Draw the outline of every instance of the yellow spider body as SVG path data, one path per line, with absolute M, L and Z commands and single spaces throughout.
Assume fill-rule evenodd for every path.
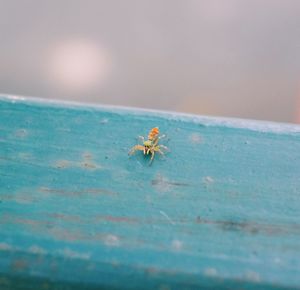
M 135 153 L 137 151 L 143 151 L 143 155 L 147 155 L 151 154 L 150 164 L 151 164 L 154 158 L 156 152 L 161 153 L 159 154 L 164 155 L 163 151 L 160 149 L 167 150 L 169 149 L 167 147 L 163 145 L 159 145 L 158 143 L 161 138 L 165 137 L 164 135 L 160 136 L 159 135 L 159 127 L 155 127 L 150 130 L 150 131 L 148 135 L 148 139 L 146 141 L 144 137 L 140 136 L 139 137 L 142 141 L 143 145 L 138 144 L 132 147 L 132 148 L 129 153 L 131 155 Z

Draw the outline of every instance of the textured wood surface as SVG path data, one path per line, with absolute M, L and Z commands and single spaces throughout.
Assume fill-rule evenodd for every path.
M 200 289 L 267 289 L 300 288 L 300 126 L 249 121 L 208 118 L 120 108 L 88 106 L 39 101 L 10 96 L 0 98 L 0 289 Z M 127 152 L 135 144 L 137 135 L 145 135 L 155 125 L 168 136 L 163 143 L 172 150 L 164 158 L 156 157 L 152 165 L 139 153 L 129 159 Z

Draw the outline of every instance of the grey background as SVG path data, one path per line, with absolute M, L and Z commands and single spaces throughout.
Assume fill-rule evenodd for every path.
M 50 98 L 171 110 L 203 114 L 292 122 L 300 122 L 300 0 L 158 0 L 146 1 L 142 0 L 72 1 L 61 0 L 43 1 L 0 1 L 0 92 L 3 93 Z

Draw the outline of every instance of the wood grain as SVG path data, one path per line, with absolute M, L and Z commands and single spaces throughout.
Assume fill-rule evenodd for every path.
M 9 96 L 0 98 L 0 289 L 211 289 L 300 289 L 300 127 L 295 125 L 201 117 L 149 111 L 42 101 Z M 137 143 L 137 135 L 147 136 L 149 129 L 156 126 L 168 136 L 161 142 L 172 150 L 163 158 L 156 156 L 152 166 L 140 152 L 129 158 L 128 150 Z

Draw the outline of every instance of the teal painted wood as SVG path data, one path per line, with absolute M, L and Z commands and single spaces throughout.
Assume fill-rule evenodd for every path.
M 211 118 L 128 109 L 49 102 L 15 97 L 1 97 L 0 102 L 0 289 L 42 289 L 209 289 L 267 289 L 300 288 L 300 127 L 272 123 Z M 172 151 L 163 158 L 156 157 L 152 165 L 139 153 L 129 159 L 127 152 L 135 144 L 137 135 L 147 135 L 150 127 L 158 126 L 168 137 L 164 142 Z

